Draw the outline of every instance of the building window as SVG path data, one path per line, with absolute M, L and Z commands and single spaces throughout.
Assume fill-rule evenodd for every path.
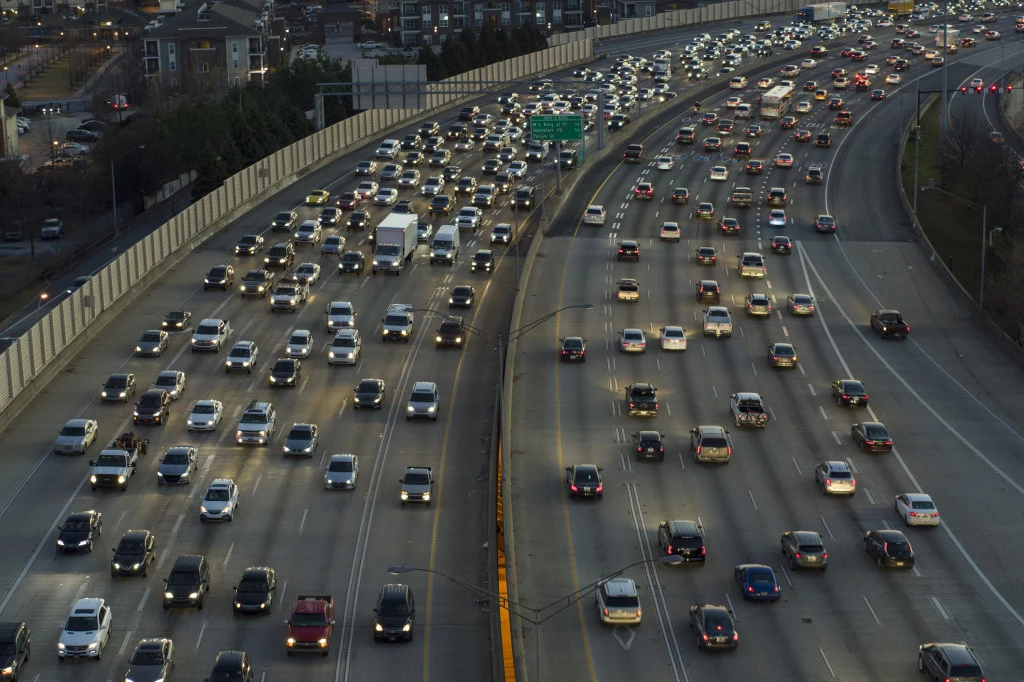
M 465 4 L 462 2 L 455 2 L 452 6 L 452 14 L 456 16 L 464 16 L 466 12 L 465 11 Z
M 196 45 L 198 49 L 210 49 L 212 46 L 210 40 L 206 39 L 200 39 L 196 41 Z
M 483 26 L 483 4 L 473 4 L 473 18 L 474 26 L 478 28 Z
M 507 3 L 504 3 L 500 5 L 501 17 L 500 22 L 502 26 L 507 26 L 511 24 L 511 5 Z
M 232 68 L 236 70 L 239 69 L 239 57 L 238 44 L 236 41 L 232 41 L 231 45 L 232 61 Z
M 646 4 L 644 8 L 645 9 L 644 16 L 648 17 L 652 16 L 652 8 L 650 4 Z
M 535 2 L 535 23 L 539 26 L 546 23 L 545 2 Z
M 452 23 L 452 27 L 454 31 L 462 31 L 465 27 L 465 17 L 461 16 L 453 17 Z
M 200 73 L 209 73 L 210 69 L 209 61 L 199 61 L 197 64 L 197 71 Z
M 262 44 L 262 38 L 250 38 L 248 42 L 248 50 L 249 54 L 259 54 L 263 53 Z
M 147 40 L 145 43 L 145 51 L 146 57 L 157 57 L 159 54 L 159 45 L 157 41 L 153 40 Z
M 172 72 L 176 71 L 176 44 L 172 43 L 168 43 L 168 69 Z
M 449 14 L 447 5 L 440 5 L 438 8 L 439 19 L 438 20 L 439 26 L 442 28 L 447 28 L 449 25 Z
M 552 2 L 552 23 L 557 24 L 562 24 L 562 4 L 560 0 L 556 0 Z
M 427 6 L 422 8 L 422 25 L 424 29 L 429 29 L 431 26 L 431 6 Z

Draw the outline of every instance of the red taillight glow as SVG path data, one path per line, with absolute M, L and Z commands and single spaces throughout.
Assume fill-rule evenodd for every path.
M 578 488 L 575 484 L 571 484 L 571 491 L 574 492 L 578 492 Z
M 799 559 L 803 558 L 803 555 L 801 553 L 797 552 L 795 555 L 795 558 Z
M 597 486 L 596 491 L 599 493 L 603 492 L 603 484 Z
M 606 607 L 603 611 L 604 616 L 609 616 L 609 611 Z
M 748 586 L 747 589 L 747 590 L 749 593 L 753 593 L 754 592 L 754 588 L 752 586 Z
M 702 634 L 702 638 L 705 642 L 709 641 L 709 638 L 707 634 Z
M 738 633 L 734 633 L 733 636 L 733 641 L 738 641 Z
M 825 559 L 829 558 L 828 557 L 828 553 L 827 552 L 823 552 L 822 558 Z
M 773 589 L 774 592 L 777 593 L 779 592 L 779 588 L 776 584 Z

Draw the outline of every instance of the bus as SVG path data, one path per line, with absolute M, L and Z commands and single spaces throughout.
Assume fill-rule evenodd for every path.
M 776 86 L 763 95 L 761 103 L 761 110 L 760 114 L 762 119 L 771 120 L 780 119 L 790 108 L 792 102 L 793 86 Z

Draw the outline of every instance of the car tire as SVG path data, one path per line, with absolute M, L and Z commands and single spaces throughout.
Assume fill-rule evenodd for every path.
M 827 486 L 823 483 L 821 484 L 820 485 L 820 490 L 823 496 L 828 496 L 828 491 Z
M 918 659 L 917 662 L 917 668 L 919 672 L 924 673 L 925 671 L 923 656 L 919 653 Z
M 884 566 L 884 562 L 881 556 L 877 556 L 879 557 L 876 557 L 876 564 L 877 568 L 882 569 Z

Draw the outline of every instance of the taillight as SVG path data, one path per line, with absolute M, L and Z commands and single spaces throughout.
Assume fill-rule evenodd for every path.
M 604 616 L 609 616 L 609 611 L 606 607 L 603 611 Z
M 702 640 L 706 642 L 709 641 L 709 638 L 707 634 L 702 634 Z
M 876 444 L 876 441 L 872 440 L 866 440 L 863 442 L 867 445 L 872 445 Z
M 777 593 L 779 592 L 779 588 L 776 584 L 776 586 L 774 586 L 773 591 Z
M 831 479 L 829 478 L 827 478 L 825 482 L 825 486 L 830 487 L 832 484 Z
M 642 614 L 641 609 L 638 608 L 636 611 L 636 617 L 639 618 L 640 618 Z
M 603 492 L 603 484 L 599 485 L 598 484 L 596 491 L 599 493 Z
M 748 586 L 747 589 L 747 590 L 749 593 L 753 593 L 754 592 L 754 588 L 752 586 Z
M 738 633 L 735 633 L 734 631 L 733 637 L 733 641 L 738 641 Z
M 797 552 L 795 555 L 795 558 L 799 559 L 803 558 L 803 555 L 801 553 Z
M 828 557 L 828 553 L 827 552 L 823 552 L 822 558 L 825 559 L 829 558 Z
M 578 492 L 578 488 L 575 484 L 571 484 L 571 490 L 574 492 Z
M 910 511 L 909 515 L 913 517 L 917 517 L 918 515 L 916 512 L 912 511 Z
M 706 555 L 706 546 L 705 548 L 702 544 L 701 551 L 701 555 L 704 556 Z
M 699 455 L 701 451 L 702 446 L 697 446 L 696 453 L 697 454 Z
M 673 548 L 671 544 L 667 547 L 667 552 L 665 552 L 669 555 L 672 555 L 673 553 Z

